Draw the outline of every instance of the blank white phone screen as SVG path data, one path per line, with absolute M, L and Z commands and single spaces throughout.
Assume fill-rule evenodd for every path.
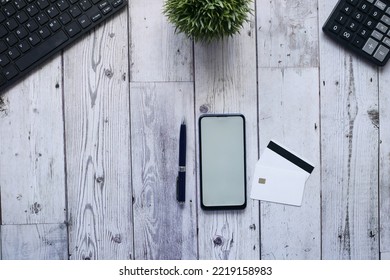
M 245 175 L 245 121 L 243 115 L 223 116 L 205 116 L 200 118 L 200 136 L 201 170 L 202 203 L 206 207 L 242 206 L 246 202 L 245 195 L 246 180 Z

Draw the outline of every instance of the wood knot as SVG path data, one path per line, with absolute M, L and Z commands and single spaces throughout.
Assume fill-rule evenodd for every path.
M 206 104 L 204 104 L 199 107 L 199 111 L 202 113 L 208 113 L 209 111 L 209 106 Z
M 96 182 L 100 184 L 104 182 L 104 178 L 102 177 L 97 177 L 96 180 Z
M 38 214 L 42 209 L 41 205 L 38 203 L 36 202 L 30 207 L 31 213 L 36 214 Z
M 217 246 L 222 246 L 223 244 L 223 240 L 221 236 L 216 236 L 213 241 L 214 245 Z
M 122 242 L 121 237 L 121 235 L 120 234 L 116 234 L 116 235 L 112 237 L 112 241 L 119 244 Z
M 113 71 L 109 69 L 107 69 L 105 70 L 105 74 L 108 78 L 112 78 L 113 76 Z
M 257 225 L 254 224 L 250 225 L 249 229 L 250 228 L 252 230 L 256 230 L 256 226 Z

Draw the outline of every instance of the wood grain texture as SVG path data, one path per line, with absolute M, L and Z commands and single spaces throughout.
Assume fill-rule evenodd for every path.
M 199 218 L 199 259 L 258 259 L 260 255 L 259 228 L 259 202 L 249 199 L 249 189 L 251 185 L 254 166 L 258 158 L 257 123 L 256 55 L 255 26 L 253 17 L 250 22 L 245 25 L 240 35 L 207 45 L 201 44 L 195 44 L 195 106 L 197 119 L 202 113 L 243 113 L 246 119 L 246 155 L 247 171 L 248 201 L 246 209 L 241 211 L 217 211 L 207 212 L 199 208 L 198 212 Z
M 135 259 L 197 259 L 197 237 L 196 198 L 195 145 L 193 107 L 194 93 L 193 83 L 183 82 L 171 82 L 169 83 L 131 83 L 131 117 L 132 139 L 133 190 L 134 202 L 134 229 Z M 187 126 L 186 202 L 181 206 L 176 199 L 176 180 L 178 169 L 179 150 L 178 152 L 180 125 L 185 119 Z
M 384 252 L 380 254 L 381 256 L 381 258 L 379 259 L 384 260 L 390 260 L 390 252 Z
M 319 138 L 320 134 L 319 109 L 318 68 L 294 68 L 280 69 L 274 68 L 272 69 L 259 69 L 259 125 L 260 151 L 263 152 L 270 140 L 274 139 L 287 147 L 312 163 L 316 167 L 306 183 L 302 205 L 298 207 L 266 202 L 261 202 L 261 259 L 321 259 L 321 239 L 320 220 L 321 216 L 320 199 L 320 153 Z
M 65 110 L 66 148 L 69 237 L 71 259 L 133 259 L 133 251 L 131 197 L 130 127 L 129 112 L 128 59 L 127 30 L 117 26 L 127 26 L 126 10 L 120 14 L 85 37 L 75 46 L 65 51 L 64 56 Z
M 65 191 L 63 121 L 62 107 L 61 58 L 57 56 L 49 62 L 0 97 L 0 179 L 1 201 L 2 224 L 58 223 L 65 221 Z
M 63 260 L 68 259 L 68 254 L 67 229 L 65 224 L 32 224 L 30 225 L 6 225 L 1 226 L 2 255 L 2 259 L 7 260 Z
M 130 80 L 133 82 L 141 82 L 150 81 L 154 82 L 161 81 L 193 81 L 193 58 L 192 41 L 181 34 L 175 34 L 175 29 L 172 25 L 168 23 L 166 18 L 163 14 L 163 6 L 164 0 L 134 0 L 129 2 L 130 26 L 130 65 L 131 73 Z
M 318 66 L 318 32 L 317 1 L 285 0 L 272 1 L 264 0 L 256 0 L 257 12 L 257 27 L 258 67 L 297 67 Z
M 373 117 L 378 122 L 380 135 L 380 147 L 379 170 L 379 197 L 380 229 L 380 248 L 381 252 L 390 252 L 390 215 L 389 217 L 390 209 L 390 132 L 388 128 L 390 127 L 390 98 L 388 88 L 390 84 L 390 67 L 381 69 L 379 73 L 379 114 L 374 114 Z
M 322 178 L 322 253 L 324 259 L 379 259 L 378 196 L 378 116 L 378 75 L 376 69 L 332 42 L 324 36 L 320 36 L 321 48 L 321 74 L 320 78 L 321 94 L 321 136 L 322 158 L 321 166 Z M 320 22 L 324 22 L 337 1 L 319 0 Z

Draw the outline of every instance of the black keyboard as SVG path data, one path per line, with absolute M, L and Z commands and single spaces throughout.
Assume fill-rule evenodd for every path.
M 324 25 L 322 30 L 329 36 L 334 39 L 347 48 L 357 53 L 376 65 L 380 66 L 384 66 L 390 58 L 390 0 L 340 0 Z
M 0 14 L 0 94 L 9 86 L 17 81 L 45 60 L 76 40 L 76 39 L 84 34 L 115 13 L 127 4 L 127 0 L 0 0 L 1 7 Z

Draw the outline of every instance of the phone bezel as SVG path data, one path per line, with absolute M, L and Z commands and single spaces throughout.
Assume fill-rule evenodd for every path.
M 238 210 L 245 209 L 247 204 L 247 182 L 246 159 L 246 120 L 244 114 L 204 114 L 199 117 L 198 121 L 199 133 L 199 161 L 200 183 L 200 194 L 201 208 L 204 210 Z M 239 205 L 232 205 L 210 206 L 204 205 L 203 200 L 203 196 L 202 173 L 202 143 L 201 139 L 202 135 L 202 129 L 201 122 L 203 118 L 215 118 L 215 117 L 219 118 L 224 117 L 238 117 L 242 118 L 243 124 L 243 146 L 244 154 L 243 152 L 244 174 L 244 203 Z

